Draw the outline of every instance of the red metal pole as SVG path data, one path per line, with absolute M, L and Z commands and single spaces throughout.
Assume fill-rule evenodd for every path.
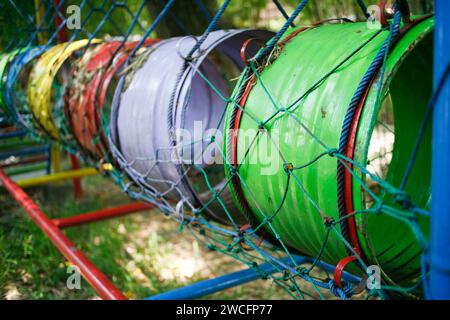
M 63 22 L 62 16 L 63 18 L 65 15 L 65 8 L 64 4 L 62 4 L 60 6 L 61 0 L 54 0 L 53 3 L 54 3 L 55 13 L 55 22 L 56 28 L 59 28 Z M 67 42 L 68 40 L 67 30 L 66 27 L 62 27 L 59 31 L 57 35 L 58 42 L 60 43 Z M 59 9 L 58 11 L 58 7 L 59 5 Z
M 21 188 L 14 183 L 1 169 L 0 171 L 0 181 L 3 185 L 25 210 L 30 217 L 41 229 L 49 238 L 62 254 L 74 265 L 78 267 L 82 275 L 93 288 L 103 299 L 112 300 L 125 300 L 127 299 L 118 288 L 115 287 L 105 275 L 92 264 L 84 254 L 75 247 L 75 246 L 61 231 L 40 209 Z
M 74 193 L 74 197 L 75 199 L 79 199 L 83 198 L 83 191 L 81 182 L 81 178 L 74 178 L 73 181 Z M 75 170 L 80 169 L 80 164 L 78 158 L 70 154 L 69 156 L 70 158 L 72 169 Z
M 57 219 L 53 219 L 52 221 L 59 229 L 64 228 L 76 226 L 92 222 L 99 221 L 128 214 L 144 211 L 154 208 L 154 206 L 150 204 L 139 202 L 133 203 L 116 207 L 104 209 L 88 213 L 86 213 L 66 218 Z
M 53 3 L 55 10 L 55 24 L 56 28 L 60 28 L 63 22 L 63 18 L 65 15 L 65 6 L 61 2 L 61 0 L 54 0 Z M 80 178 L 73 179 L 74 195 L 74 199 L 80 199 L 83 197 L 83 193 L 82 186 Z M 57 35 L 58 43 L 68 42 L 67 28 L 64 26 L 58 31 Z M 79 160 L 71 154 L 70 159 L 72 167 L 75 170 L 80 168 Z
M 3 124 L 5 125 L 1 127 L 4 131 L 9 132 L 17 130 L 15 127 L 8 124 Z

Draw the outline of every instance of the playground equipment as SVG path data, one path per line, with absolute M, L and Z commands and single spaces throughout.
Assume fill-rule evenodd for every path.
M 398 281 L 409 286 L 420 274 L 420 246 L 416 243 L 414 234 L 408 225 L 389 215 L 373 216 L 388 206 L 399 210 L 395 190 L 376 190 L 370 187 L 369 180 L 383 179 L 392 186 L 400 185 L 415 141 L 414 137 L 421 125 L 432 90 L 432 41 L 433 19 L 429 18 L 415 23 L 397 41 L 387 60 L 382 84 L 376 74 L 359 105 L 361 113 L 352 125 L 352 132 L 346 157 L 357 163 L 370 163 L 372 175 L 366 174 L 366 168 L 356 168 L 354 172 L 349 171 L 343 191 L 338 185 L 340 177 L 336 175 L 336 150 L 331 147 L 339 144 L 341 127 L 334 124 L 343 122 L 347 111 L 342 106 L 349 105 L 358 84 L 353 79 L 361 79 L 389 35 L 388 29 L 381 33 L 377 30 L 366 29 L 366 23 L 323 24 L 309 29 L 295 29 L 280 42 L 283 46 L 278 58 L 266 67 L 258 78 L 243 77 L 248 84 L 241 96 L 240 107 L 228 108 L 227 127 L 231 128 L 224 152 L 229 156 L 229 161 L 240 168 L 241 181 L 235 181 L 234 196 L 246 204 L 241 208 L 252 212 L 247 215 L 255 215 L 260 223 L 269 217 L 274 218 L 272 231 L 266 224 L 267 231 L 280 236 L 288 245 L 310 256 L 322 255 L 323 260 L 336 265 L 349 250 L 335 233 L 330 233 L 324 223 L 324 219 L 332 219 L 346 225 L 344 235 L 358 255 L 363 256 L 366 264 L 381 266 L 387 282 Z M 430 201 L 431 131 L 428 130 L 410 180 L 405 189 L 418 206 L 426 209 Z M 343 192 L 346 212 L 338 210 L 338 200 Z M 425 233 L 428 228 L 426 219 L 421 218 L 418 225 Z M 366 211 L 371 213 L 365 215 L 357 214 L 352 220 L 344 217 Z M 358 274 L 358 265 L 349 265 L 349 270 Z M 338 46 L 342 41 L 336 33 L 349 40 L 345 45 Z M 342 57 L 346 62 L 336 61 L 336 56 Z M 331 245 L 323 247 L 325 237 Z M 252 131 L 254 138 L 244 139 Z M 265 154 L 268 158 L 261 159 L 258 154 Z M 341 63 L 342 69 L 333 69 Z M 315 86 L 316 81 L 321 81 L 320 86 Z M 285 65 L 295 66 L 286 70 Z M 231 129 L 239 129 L 238 135 Z
M 65 107 L 65 111 L 66 117 L 70 123 L 69 127 L 73 130 L 72 135 L 87 153 L 89 157 L 95 161 L 99 161 L 104 159 L 109 149 L 108 143 L 102 129 L 102 113 L 110 84 L 114 81 L 113 77 L 117 74 L 120 69 L 132 50 L 138 45 L 138 42 L 134 42 L 122 44 L 119 40 L 107 43 L 104 43 L 88 50 L 82 58 L 72 76 L 73 80 L 69 82 L 67 92 Z M 142 45 L 145 47 L 154 43 L 158 40 L 149 39 Z M 106 71 L 102 70 L 107 67 Z M 110 114 L 107 110 L 106 114 Z
M 222 117 L 226 104 L 214 90 L 218 90 L 222 96 L 230 96 L 230 79 L 239 75 L 244 66 L 240 56 L 240 48 L 249 37 L 257 40 L 249 50 L 254 54 L 273 34 L 269 32 L 254 30 L 214 31 L 197 50 L 189 52 L 196 43 L 194 38 L 177 38 L 160 41 L 151 49 L 142 67 L 133 74 L 126 74 L 132 79 L 128 85 L 122 77 L 112 103 L 111 120 L 111 135 L 113 143 L 113 154 L 125 172 L 137 182 L 142 181 L 149 196 L 155 198 L 164 196 L 175 201 L 185 200 L 193 203 L 192 209 L 208 204 L 206 209 L 208 216 L 225 224 L 243 225 L 247 222 L 236 213 L 232 200 L 223 193 L 221 198 L 233 219 L 231 221 L 222 207 L 214 198 L 214 194 L 205 183 L 204 174 L 208 176 L 213 189 L 217 192 L 227 186 L 221 166 L 216 164 L 214 156 L 219 150 L 204 150 L 209 147 L 208 141 L 198 142 L 204 139 L 205 133 L 223 129 Z M 217 61 L 224 64 L 229 63 L 236 69 L 234 74 L 225 77 Z M 200 57 L 184 66 L 189 55 Z M 208 78 L 214 87 L 205 82 L 199 73 Z M 122 93 L 122 86 L 129 88 Z M 147 104 L 148 108 L 142 108 L 142 104 Z M 164 117 L 154 117 L 157 113 Z
M 374 29 L 346 18 L 331 19 L 303 27 L 296 27 L 294 21 L 309 2 L 302 0 L 290 15 L 278 1 L 273 1 L 287 21 L 277 33 L 255 30 L 216 30 L 231 1 L 225 0 L 214 14 L 206 12 L 209 22 L 202 35 L 153 40 L 149 37 L 164 17 L 178 18 L 171 10 L 175 0 L 169 0 L 147 29 L 140 22 L 145 0 L 132 10 L 121 2 L 102 3 L 99 7 L 81 2 L 81 13 L 102 12 L 105 17 L 90 31 L 87 18 L 78 29 L 68 32 L 64 1 L 42 0 L 30 9 L 15 2 L 11 9 L 24 16 L 32 14 L 31 34 L 18 30 L 19 45 L 11 45 L 0 58 L 3 113 L 9 122 L 20 127 L 41 143 L 58 143 L 71 154 L 74 167 L 78 167 L 75 156 L 114 180 L 132 197 L 143 202 L 62 219 L 50 220 L 32 201 L 20 187 L 0 170 L 0 181 L 48 236 L 68 260 L 79 267 L 84 277 L 104 299 L 122 299 L 126 297 L 62 234 L 61 229 L 156 207 L 197 236 L 208 248 L 233 257 L 247 265 L 249 269 L 159 295 L 152 299 L 194 298 L 259 278 L 269 278 L 296 298 L 335 296 L 344 299 L 352 297 L 359 282 L 379 266 L 383 281 L 367 292 L 367 296 L 449 298 L 448 267 L 448 200 L 440 193 L 448 187 L 436 181 L 436 168 L 448 177 L 448 118 L 436 116 L 434 139 L 428 124 L 434 107 L 443 114 L 448 107 L 448 37 L 442 15 L 411 17 L 406 1 L 394 1 L 393 17 L 387 16 L 381 1 L 381 26 Z M 82 176 L 96 171 L 90 168 L 35 179 L 34 183 Z M 120 30 L 113 20 L 115 10 L 123 11 L 130 18 L 127 30 Z M 445 61 L 435 71 L 435 89 L 432 88 L 432 54 L 434 25 L 435 39 L 435 61 Z M 114 40 L 101 40 L 100 30 L 109 24 Z M 204 120 L 198 139 L 194 138 L 196 120 Z M 435 152 L 430 172 L 432 143 L 435 150 L 447 150 L 443 158 Z M 436 0 L 436 11 L 449 9 L 449 3 Z M 138 41 L 128 40 L 134 31 L 142 34 Z M 369 15 L 363 1 L 358 1 L 364 17 Z M 305 289 L 302 282 L 308 282 L 314 294 Z M 230 81 L 241 74 L 238 83 Z

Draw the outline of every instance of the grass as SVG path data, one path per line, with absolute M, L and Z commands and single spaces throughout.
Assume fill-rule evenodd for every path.
M 130 298 L 135 299 L 146 297 L 198 281 L 241 269 L 244 266 L 229 258 L 204 248 L 191 236 L 185 232 L 179 233 L 177 229 L 178 225 L 161 214 L 156 210 L 69 229 L 64 231 L 69 237 L 92 261 L 101 270 Z M 97 299 L 97 295 L 83 279 L 80 290 L 69 290 L 66 285 L 68 264 L 49 240 L 5 191 L 0 189 L 0 299 Z M 32 197 L 50 217 L 61 217 L 126 203 L 131 201 L 109 180 L 99 176 L 83 178 L 85 197 L 79 201 L 73 201 L 71 182 L 27 190 Z M 230 289 L 205 297 L 209 299 L 282 299 L 289 296 L 269 281 L 259 280 L 246 285 Z

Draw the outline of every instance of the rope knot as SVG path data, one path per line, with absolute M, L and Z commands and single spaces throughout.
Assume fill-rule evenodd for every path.
M 270 276 L 267 272 L 262 271 L 261 274 L 261 279 L 263 280 L 267 280 L 271 277 Z
M 332 157 L 333 157 L 337 154 L 339 153 L 338 149 L 334 148 L 328 150 L 328 155 Z
M 292 163 L 286 163 L 282 166 L 284 167 L 284 171 L 288 174 L 291 174 L 294 169 L 294 167 Z
M 335 222 L 334 218 L 325 216 L 323 220 L 324 220 L 324 223 L 325 227 L 330 228 L 333 226 L 334 226 Z
M 238 234 L 239 232 L 239 235 L 243 236 L 246 232 L 247 234 L 247 230 L 251 229 L 251 225 L 249 224 L 247 224 L 245 225 L 240 228 L 239 229 Z
M 267 216 L 266 218 L 265 216 L 264 223 L 262 224 L 271 223 L 272 223 L 273 219 L 273 216 Z
M 230 164 L 229 163 L 228 168 L 229 172 L 231 176 L 232 176 L 236 175 L 237 171 L 237 169 L 234 165 Z
M 258 125 L 258 130 L 263 133 L 266 131 L 265 122 L 259 122 Z
M 383 202 L 380 202 L 376 205 L 375 210 L 377 215 L 383 214 L 382 213 L 382 212 L 384 204 Z
M 299 266 L 297 270 L 298 274 L 303 276 L 308 274 L 308 269 L 303 266 Z
M 398 192 L 395 196 L 394 198 L 395 202 L 405 209 L 408 210 L 412 208 L 413 206 L 412 200 L 411 199 L 409 195 L 404 192 Z
M 339 288 L 333 279 L 328 282 L 328 287 L 331 293 L 337 297 L 339 297 L 344 300 L 353 296 L 353 288 L 350 283 L 346 282 L 342 282 L 343 288 L 344 289 Z

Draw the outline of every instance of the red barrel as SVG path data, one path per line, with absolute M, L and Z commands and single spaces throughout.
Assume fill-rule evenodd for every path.
M 133 49 L 137 46 L 139 42 L 127 42 L 121 47 L 121 41 L 112 41 L 87 50 L 83 57 L 77 62 L 71 72 L 72 76 L 65 94 L 65 111 L 69 128 L 72 134 L 85 154 L 92 160 L 97 161 L 104 159 L 107 154 L 109 149 L 108 140 L 105 135 L 101 119 L 103 111 L 107 112 L 108 108 L 105 105 L 108 89 L 114 77 L 123 66 Z M 146 47 L 158 41 L 154 39 L 148 39 L 142 45 Z

